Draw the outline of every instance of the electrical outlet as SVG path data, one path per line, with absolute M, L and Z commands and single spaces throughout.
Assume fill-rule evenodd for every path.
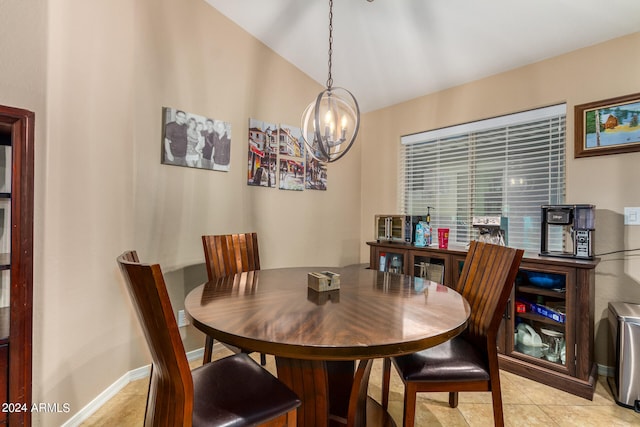
M 640 225 L 640 207 L 625 207 L 624 210 L 624 224 L 627 225 Z
M 178 313 L 178 317 L 177 324 L 178 322 L 178 327 L 183 327 L 188 325 L 190 323 L 189 322 L 186 317 L 185 312 L 184 310 L 179 310 Z

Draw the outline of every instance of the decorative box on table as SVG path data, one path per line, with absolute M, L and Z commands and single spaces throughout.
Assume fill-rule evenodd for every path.
M 324 271 L 320 272 L 308 272 L 308 287 L 318 292 L 331 291 L 335 290 L 340 289 L 340 275 L 329 271 Z

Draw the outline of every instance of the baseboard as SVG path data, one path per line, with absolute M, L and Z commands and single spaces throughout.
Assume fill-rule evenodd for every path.
M 615 376 L 615 367 L 597 364 L 598 371 L 598 375 L 601 376 L 611 377 Z
M 74 427 L 79 426 L 126 386 L 129 382 L 149 377 L 151 364 L 142 367 L 134 369 L 126 373 L 75 414 L 61 426 L 63 427 Z M 198 359 L 202 359 L 204 354 L 204 348 L 200 348 L 187 353 L 187 358 L 190 362 Z M 220 345 L 217 341 L 214 345 L 214 349 Z

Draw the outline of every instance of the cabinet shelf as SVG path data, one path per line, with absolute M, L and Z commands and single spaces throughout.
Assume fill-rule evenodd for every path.
M 517 292 L 550 297 L 561 299 L 565 299 L 565 291 L 556 291 L 551 289 L 547 289 L 533 286 L 521 285 L 516 287 Z
M 554 321 L 554 320 L 534 313 L 526 312 L 524 313 L 517 313 L 516 316 L 520 318 L 534 321 L 551 325 L 560 326 L 564 327 L 565 324 L 560 322 Z

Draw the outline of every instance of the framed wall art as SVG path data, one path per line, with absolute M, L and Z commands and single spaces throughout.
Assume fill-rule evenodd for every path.
M 315 158 L 307 153 L 306 160 L 305 189 L 327 191 L 327 164 L 319 161 Z
M 289 190 L 300 191 L 304 190 L 304 173 L 305 175 L 304 162 L 300 159 L 293 159 L 281 158 L 279 166 L 279 188 L 283 190 Z
M 304 158 L 304 142 L 302 136 L 302 131 L 300 128 L 293 126 L 281 124 L 279 128 L 278 136 L 279 140 L 279 154 L 299 158 Z
M 616 154 L 640 151 L 640 93 L 629 95 L 604 100 L 574 106 L 575 120 L 575 158 L 612 154 Z
M 275 124 L 249 118 L 248 141 L 248 165 L 247 184 L 253 186 L 259 186 L 271 188 L 275 188 L 276 184 L 277 157 L 278 143 L 277 138 L 278 126 Z
M 172 108 L 163 107 L 163 134 L 161 144 L 161 160 L 162 164 L 181 166 L 222 171 L 229 171 L 231 140 L 231 124 L 223 121 L 214 119 Z

